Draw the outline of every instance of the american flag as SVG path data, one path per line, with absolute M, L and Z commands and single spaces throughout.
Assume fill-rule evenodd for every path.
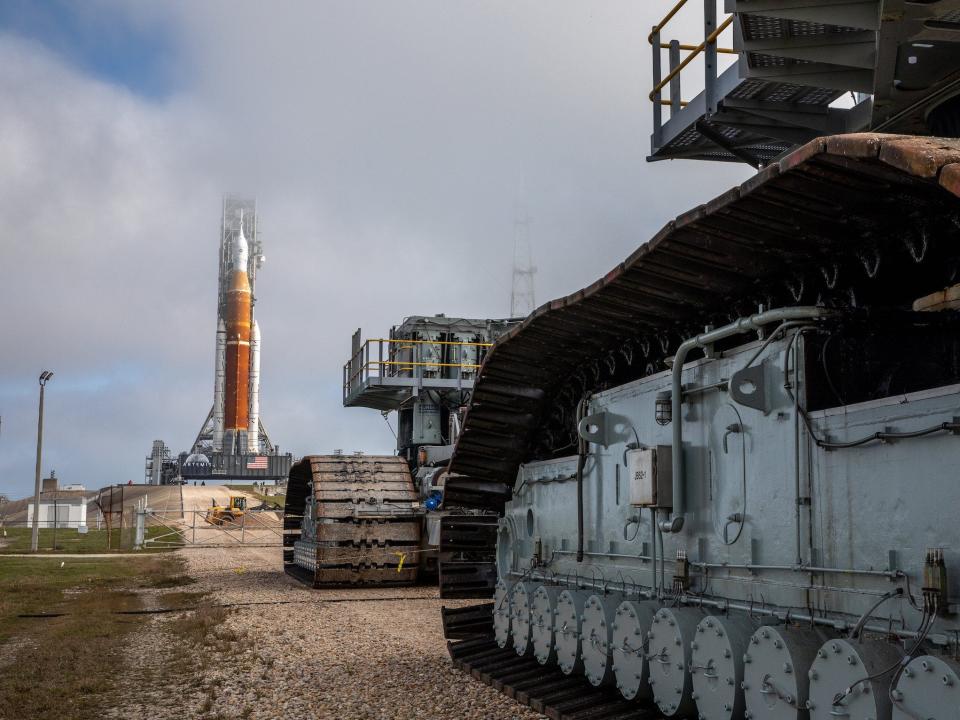
M 268 467 L 268 460 L 267 456 L 256 456 L 248 460 L 246 467 L 248 469 L 261 469 L 266 470 Z

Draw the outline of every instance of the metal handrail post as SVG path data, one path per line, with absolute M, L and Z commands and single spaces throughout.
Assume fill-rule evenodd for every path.
M 656 88 L 660 85 L 662 78 L 661 62 L 660 35 L 659 27 L 655 27 L 651 35 L 651 40 L 653 56 L 652 59 L 653 87 Z M 659 148 L 662 143 L 662 90 L 655 90 L 653 117 L 653 144 L 655 148 Z
M 681 108 L 681 83 L 680 74 L 676 73 L 669 83 L 670 103 L 671 119 Z M 669 67 L 671 74 L 679 64 L 680 60 L 680 44 L 678 40 L 671 40 L 669 44 Z
M 383 376 L 383 342 L 381 339 L 378 343 L 378 376 Z
M 717 53 L 717 39 L 715 35 L 717 27 L 716 0 L 704 0 L 704 89 L 705 107 L 707 116 L 716 113 Z

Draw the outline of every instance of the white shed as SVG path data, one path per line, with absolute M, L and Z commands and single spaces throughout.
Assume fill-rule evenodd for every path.
M 77 528 L 87 526 L 87 505 L 88 501 L 85 492 L 70 491 L 41 492 L 39 504 L 39 514 L 38 523 L 41 528 Z M 32 526 L 33 518 L 33 501 L 28 503 L 27 514 L 27 523 Z

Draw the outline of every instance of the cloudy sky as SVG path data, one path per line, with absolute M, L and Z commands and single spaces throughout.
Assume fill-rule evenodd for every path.
M 141 479 L 151 440 L 163 438 L 175 452 L 189 447 L 212 402 L 218 228 L 221 193 L 237 190 L 257 195 L 267 263 L 258 277 L 258 315 L 263 337 L 261 415 L 275 442 L 295 453 L 392 449 L 393 436 L 375 411 L 341 407 L 341 373 L 355 328 L 375 338 L 410 314 L 506 317 L 509 308 L 514 222 L 519 205 L 529 212 L 538 304 L 576 290 L 600 277 L 673 217 L 748 177 L 746 167 L 692 162 L 646 163 L 651 120 L 649 30 L 666 8 L 650 1 L 484 1 L 246 2 L 203 0 L 156 2 L 3 0 L 0 7 L 0 300 L 4 317 L 0 345 L 0 492 L 17 498 L 32 491 L 36 430 L 37 375 L 44 367 L 56 371 L 47 393 L 44 470 L 89 487 Z M 695 38 L 696 19 L 679 22 L 681 40 Z

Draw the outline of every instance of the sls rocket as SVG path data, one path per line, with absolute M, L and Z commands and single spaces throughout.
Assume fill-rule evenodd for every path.
M 259 453 L 259 371 L 260 331 L 253 317 L 250 277 L 249 244 L 245 236 L 241 212 L 238 232 L 230 245 L 230 254 L 226 275 L 226 293 L 223 316 L 219 318 L 216 341 L 215 384 L 213 418 L 213 450 L 230 454 Z

